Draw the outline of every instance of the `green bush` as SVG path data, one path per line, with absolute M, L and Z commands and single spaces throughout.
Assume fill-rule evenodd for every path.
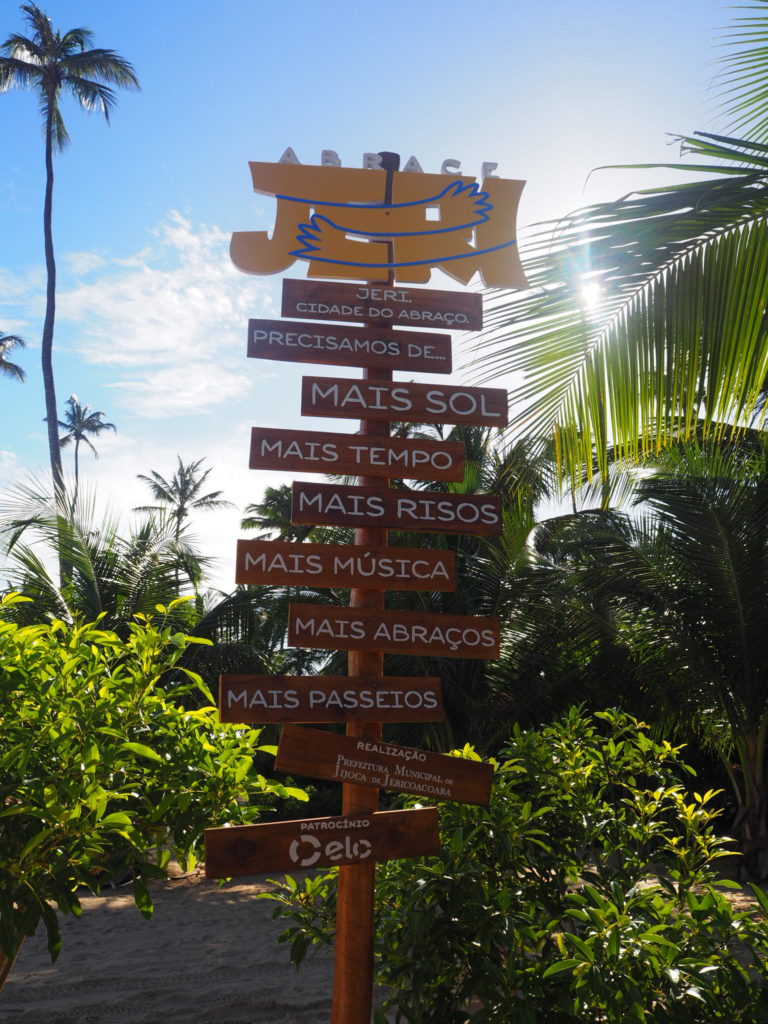
M 765 918 L 768 902 L 757 888 L 754 912 L 737 911 L 723 893 L 715 868 L 718 858 L 731 853 L 730 842 L 714 834 L 713 792 L 688 797 L 680 781 L 690 771 L 681 761 L 679 748 L 651 739 L 635 719 L 615 711 L 588 717 L 574 709 L 561 722 L 537 731 L 516 731 L 498 761 L 492 801 L 488 809 L 447 803 L 441 807 L 442 852 L 436 858 L 384 862 L 377 867 L 376 975 L 397 1021 L 518 1024 L 635 1024 L 709 1024 L 768 1021 L 768 931 Z M 332 941 L 336 876 L 333 872 L 300 882 L 290 878 L 280 888 L 276 913 L 290 924 L 281 938 L 291 944 L 293 961 L 299 964 L 312 942 Z M 476 756 L 466 748 L 459 756 Z
M 79 915 L 78 887 L 95 891 L 115 877 L 131 877 L 137 907 L 147 917 L 153 910 L 147 879 L 164 876 L 172 854 L 188 867 L 194 864 L 205 826 L 253 821 L 269 798 L 304 795 L 255 774 L 251 762 L 258 743 L 258 732 L 222 725 L 198 676 L 175 667 L 190 639 L 163 622 L 175 609 L 158 606 L 158 622 L 139 616 L 124 639 L 97 624 L 71 625 L 56 620 L 47 625 L 21 627 L 2 619 L 2 612 L 23 598 L 8 596 L 0 604 L 0 695 L 3 710 L 0 737 L 0 950 L 11 963 L 24 936 L 33 934 L 42 917 L 47 928 L 49 949 L 54 958 L 61 944 L 55 907 Z M 209 706 L 188 712 L 175 701 L 192 687 L 204 689 Z

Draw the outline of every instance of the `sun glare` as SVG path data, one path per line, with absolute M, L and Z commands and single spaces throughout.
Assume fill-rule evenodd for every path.
M 582 284 L 580 292 L 582 305 L 589 310 L 596 308 L 600 301 L 602 288 L 598 282 L 592 281 Z

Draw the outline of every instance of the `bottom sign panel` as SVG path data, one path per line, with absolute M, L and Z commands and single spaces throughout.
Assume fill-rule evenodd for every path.
M 440 849 L 439 822 L 436 807 L 409 810 L 391 811 L 209 829 L 205 831 L 205 876 L 212 879 L 316 867 L 343 865 L 436 854 Z
M 442 721 L 444 716 L 439 677 L 362 677 L 332 676 L 322 677 L 247 675 L 221 675 L 218 701 L 221 722 L 262 724 L 291 722 L 298 723 L 325 723 L 355 721 L 403 722 Z
M 489 764 L 428 752 L 417 748 L 405 747 L 382 741 L 339 736 L 333 733 L 287 725 L 283 728 L 275 764 L 276 770 L 326 780 L 395 790 L 406 793 L 466 803 L 489 804 L 494 769 Z

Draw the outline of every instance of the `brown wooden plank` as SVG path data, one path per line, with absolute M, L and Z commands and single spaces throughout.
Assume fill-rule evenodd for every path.
M 251 319 L 248 323 L 248 344 L 247 353 L 249 357 L 282 361 L 449 374 L 452 370 L 452 340 L 449 335 L 410 331 L 393 331 L 383 328 L 331 325 L 288 321 Z
M 481 330 L 483 322 L 482 295 L 462 291 L 449 291 L 319 282 L 308 280 L 283 279 L 281 315 L 285 317 L 304 317 L 328 321 L 359 322 L 380 320 L 397 326 L 424 327 L 454 330 Z
M 395 529 L 456 534 L 500 535 L 504 527 L 501 498 L 491 495 L 450 494 L 350 486 L 299 481 L 293 484 L 291 522 L 298 524 L 356 526 L 377 526 Z
M 455 587 L 455 556 L 454 552 L 407 548 L 371 547 L 241 539 L 237 544 L 235 581 L 240 584 L 285 586 L 350 587 L 391 590 L 453 591 Z
M 434 656 L 491 660 L 499 657 L 499 619 L 491 617 L 439 614 L 358 608 L 343 608 L 305 603 L 292 603 L 289 607 L 288 646 L 316 649 L 384 651 Z
M 302 377 L 302 415 L 352 419 L 359 418 L 385 421 L 481 425 L 501 427 L 508 424 L 508 397 L 505 389 L 447 386 L 449 385 L 363 381 L 347 378 Z
M 281 723 L 339 723 L 353 721 L 418 722 L 444 720 L 440 677 L 375 677 L 323 676 L 315 677 L 295 676 L 238 675 L 224 674 L 219 679 L 219 713 L 221 722 L 258 724 Z
M 283 726 L 275 766 L 276 770 L 308 777 L 396 790 L 400 792 L 466 803 L 489 804 L 493 772 L 492 765 L 388 743 L 384 741 L 348 737 L 293 725 Z
M 255 427 L 251 431 L 250 468 L 272 470 L 347 475 L 369 475 L 379 477 L 460 482 L 464 477 L 464 445 L 460 442 L 432 440 L 387 438 L 365 435 Z
M 205 874 L 208 879 L 245 876 L 264 873 L 434 855 L 440 851 L 439 821 L 437 807 L 294 820 L 242 826 L 205 829 Z

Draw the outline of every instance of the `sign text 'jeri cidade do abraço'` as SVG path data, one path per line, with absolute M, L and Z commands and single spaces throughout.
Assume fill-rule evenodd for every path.
M 205 830 L 205 874 L 208 879 L 246 876 L 270 872 L 365 863 L 398 858 L 430 856 L 440 851 L 438 811 L 433 807 L 285 821 L 252 825 L 213 828 Z
M 297 481 L 293 484 L 291 522 L 297 524 L 330 525 L 385 528 L 454 534 L 500 535 L 503 529 L 503 518 L 501 498 L 491 495 L 446 494 L 368 487 L 348 486 Z
M 340 378 L 302 377 L 301 415 L 327 417 L 463 425 L 506 426 L 508 421 L 508 397 L 505 389 L 445 386 L 426 384 L 377 382 Z
M 453 591 L 456 585 L 455 554 L 449 551 L 373 546 L 369 547 L 318 543 L 302 543 L 241 539 L 237 544 L 235 583 L 248 585 L 301 586 L 343 588 L 354 587 L 396 590 Z
M 220 676 L 219 707 L 221 721 L 238 724 L 301 723 L 337 723 L 375 720 L 389 722 L 434 722 L 443 720 L 444 712 L 439 677 L 425 677 L 273 676 L 224 674 Z
M 281 316 L 286 317 L 330 321 L 353 322 L 379 321 L 389 327 L 415 327 L 470 331 L 481 330 L 483 325 L 482 295 L 458 291 L 442 291 L 426 289 L 383 288 L 297 279 L 283 279 Z
M 373 476 L 414 480 L 461 481 L 464 477 L 464 445 L 460 442 L 369 436 L 365 435 L 255 427 L 251 431 L 250 468 L 257 469 L 342 475 Z
M 336 734 L 287 724 L 282 730 L 275 766 L 277 770 L 304 776 L 386 789 L 444 800 L 480 804 L 489 804 L 494 769 L 490 764 L 428 752 L 417 748 L 405 747 L 381 740 L 340 736 Z
M 278 361 L 350 366 L 390 370 L 416 371 L 447 374 L 452 371 L 452 348 L 450 335 L 358 327 L 348 327 L 323 324 L 251 319 L 248 326 L 248 344 L 247 353 L 249 357 Z
M 441 614 L 358 608 L 346 608 L 293 602 L 289 607 L 288 645 L 294 647 L 339 650 L 369 650 L 430 656 L 494 660 L 499 657 L 500 647 L 499 622 L 495 617 Z

